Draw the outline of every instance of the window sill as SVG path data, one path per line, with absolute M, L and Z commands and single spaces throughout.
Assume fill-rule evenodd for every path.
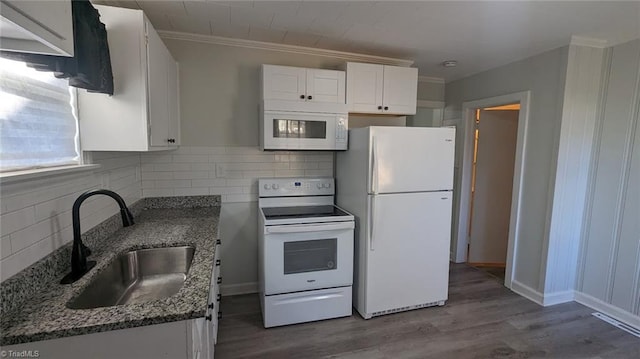
M 35 169 L 2 173 L 0 173 L 0 185 L 4 185 L 19 182 L 34 180 L 75 173 L 92 171 L 101 167 L 99 164 L 89 164 L 85 165 L 75 165 L 55 167 Z

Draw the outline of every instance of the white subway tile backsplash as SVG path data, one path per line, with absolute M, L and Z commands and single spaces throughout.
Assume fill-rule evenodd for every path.
M 195 180 L 191 180 L 193 188 L 194 187 L 222 187 L 227 185 L 227 180 L 223 179 L 193 179 Z
M 3 236 L 0 240 L 1 241 L 0 252 L 0 258 L 4 258 L 10 255 L 12 252 L 11 248 L 10 235 L 5 235 L 7 236 Z
M 176 163 L 208 163 L 209 161 L 209 156 L 207 155 L 199 155 L 193 154 L 191 155 L 173 155 L 173 162 Z
M 257 179 L 261 177 L 278 177 L 333 176 L 333 153 L 319 152 L 303 152 L 287 151 L 265 152 L 256 147 L 190 147 L 182 146 L 169 157 L 163 153 L 150 153 L 141 155 L 143 181 L 141 183 L 143 197 L 191 195 L 207 193 L 222 196 L 222 202 L 251 202 L 257 200 Z M 190 184 L 176 180 L 190 180 Z
M 177 172 L 173 172 L 173 178 L 176 179 L 189 179 L 193 180 L 198 179 L 205 179 L 210 178 L 210 171 L 206 170 L 204 171 L 197 171 Z M 213 177 L 214 179 L 215 177 L 215 173 Z
M 191 187 L 191 180 L 156 180 L 155 183 L 155 188 L 187 188 Z
M 207 195 L 211 194 L 208 187 L 197 187 L 195 188 L 176 188 L 174 192 L 175 197 L 176 196 L 192 196 Z
M 175 171 L 173 172 L 182 171 L 189 171 L 193 168 L 192 167 L 191 163 L 158 163 L 153 165 L 153 171 Z
M 20 210 L 3 214 L 0 217 L 0 231 L 2 236 L 9 234 L 18 230 L 29 226 L 35 223 L 35 211 L 33 207 L 28 207 Z
M 150 172 L 146 171 L 142 173 L 141 177 L 143 181 L 150 180 L 169 180 L 174 179 L 174 173 L 172 172 Z
M 159 197 L 170 196 L 174 196 L 174 190 L 170 188 L 157 189 L 153 188 L 143 188 L 142 191 L 142 196 L 143 198 L 150 197 Z

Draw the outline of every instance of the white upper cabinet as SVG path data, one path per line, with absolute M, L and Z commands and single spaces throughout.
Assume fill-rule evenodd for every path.
M 340 71 L 302 68 L 294 67 L 270 65 L 262 65 L 262 90 L 263 100 L 288 101 L 299 103 L 334 104 L 345 104 L 345 71 Z
M 178 65 L 145 15 L 139 10 L 102 6 L 95 6 L 101 14 L 101 21 L 106 25 L 114 80 L 114 95 L 110 96 L 78 90 L 78 99 L 80 131 L 82 149 L 89 151 L 148 151 L 172 149 L 180 144 L 180 122 Z
M 73 24 L 72 19 L 71 0 L 41 1 L 7 0 L 0 0 L 0 49 L 12 51 L 62 56 L 74 56 Z
M 411 115 L 416 113 L 418 72 L 417 68 L 412 68 L 349 62 L 347 66 L 347 93 L 346 98 L 349 112 L 358 113 L 390 114 L 399 115 Z

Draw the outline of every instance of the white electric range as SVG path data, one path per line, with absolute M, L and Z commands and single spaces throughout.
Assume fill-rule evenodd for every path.
M 265 328 L 277 326 L 352 315 L 352 298 L 354 231 L 355 226 L 353 215 L 334 205 L 334 178 L 259 178 L 259 275 L 261 304 Z

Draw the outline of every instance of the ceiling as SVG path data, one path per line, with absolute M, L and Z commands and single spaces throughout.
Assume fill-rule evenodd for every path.
M 576 36 L 606 41 L 608 46 L 628 41 L 640 37 L 640 1 L 423 1 L 210 1 L 206 0 L 178 1 L 132 1 L 93 0 L 93 3 L 143 9 L 156 29 L 278 43 L 407 59 L 413 60 L 421 75 L 441 78 L 450 81 L 493 68 L 555 48 L 569 44 L 572 36 Z M 441 64 L 444 60 L 458 60 L 458 67 L 445 69 Z

